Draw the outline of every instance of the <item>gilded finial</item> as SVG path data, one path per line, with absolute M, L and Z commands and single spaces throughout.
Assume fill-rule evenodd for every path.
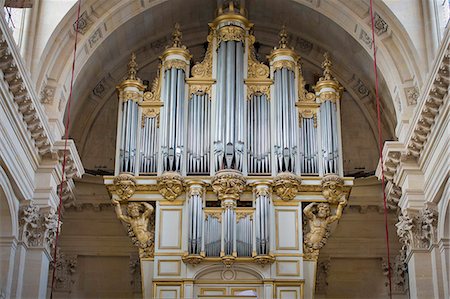
M 329 53 L 327 52 L 325 52 L 323 56 L 324 56 L 324 60 L 322 64 L 323 72 L 323 77 L 320 78 L 320 81 L 327 80 L 334 80 L 334 79 L 331 74 L 331 69 L 332 63 L 330 59 L 329 58 Z
M 174 27 L 174 32 L 173 30 L 172 36 L 173 42 L 172 47 L 181 48 L 182 46 L 181 41 L 182 37 L 182 33 L 181 32 L 179 23 L 176 23 Z
M 279 44 L 279 49 L 283 49 L 288 47 L 288 35 L 285 24 L 283 25 L 281 30 L 279 34 L 280 39 Z
M 136 56 L 134 52 L 131 53 L 131 58 L 128 64 L 128 78 L 126 79 L 132 80 L 136 80 L 136 77 L 138 65 L 136 62 Z

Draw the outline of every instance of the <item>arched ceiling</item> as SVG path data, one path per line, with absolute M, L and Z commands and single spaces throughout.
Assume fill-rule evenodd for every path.
M 111 170 L 114 158 L 117 102 L 115 87 L 125 75 L 127 62 L 132 51 L 136 52 L 140 69 L 138 76 L 145 80 L 152 80 L 156 71 L 159 56 L 168 42 L 175 22 L 181 23 L 183 31 L 183 43 L 188 46 L 196 62 L 202 58 L 209 23 L 215 16 L 216 2 L 196 0 L 184 1 L 180 0 L 158 1 L 134 1 L 125 3 L 112 1 L 86 1 L 91 4 L 85 10 L 87 28 L 82 37 L 81 48 L 77 56 L 77 67 L 72 110 L 72 122 L 70 134 L 75 140 L 86 168 Z M 260 46 L 258 54 L 262 61 L 278 41 L 278 33 L 282 25 L 286 25 L 291 37 L 291 44 L 302 57 L 306 82 L 314 85 L 314 77 L 321 73 L 320 65 L 324 51 L 330 52 L 334 65 L 333 69 L 336 76 L 345 88 L 343 99 L 344 162 L 347 173 L 353 173 L 359 170 L 369 172 L 374 170 L 377 162 L 376 116 L 373 81 L 373 65 L 369 47 L 365 42 L 357 39 L 333 20 L 306 4 L 310 1 L 277 0 L 276 5 L 270 0 L 247 0 L 246 4 L 249 19 L 255 24 L 255 35 Z M 396 76 L 383 71 L 381 66 L 381 84 L 382 118 L 384 139 L 393 139 L 395 135 L 396 117 L 392 88 L 392 78 Z M 44 77 L 60 82 L 59 92 L 64 96 L 68 88 L 68 63 L 59 65 L 52 63 L 49 53 L 58 52 L 60 57 L 69 54 L 70 50 L 49 45 L 44 52 L 43 64 L 53 65 Z M 61 112 L 66 104 L 62 100 L 59 106 Z M 59 26 L 55 33 L 64 32 L 64 28 Z M 355 30 L 363 30 L 356 25 Z

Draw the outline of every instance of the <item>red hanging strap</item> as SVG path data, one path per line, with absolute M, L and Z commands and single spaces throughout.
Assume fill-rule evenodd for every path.
M 81 4 L 81 0 L 78 0 L 78 4 L 76 24 L 75 37 L 73 56 L 71 75 L 70 87 L 70 91 L 68 101 L 66 108 L 66 112 L 65 135 L 65 141 L 63 154 L 62 171 L 62 177 L 60 186 L 59 191 L 59 201 L 57 211 L 58 217 L 55 240 L 54 242 L 53 263 L 53 268 L 52 277 L 50 298 L 52 298 L 55 285 L 56 270 L 57 260 L 57 250 L 59 235 L 59 230 L 61 218 L 62 198 L 64 184 L 66 183 L 65 179 L 65 171 L 67 156 L 67 149 L 70 119 L 70 113 L 72 96 L 74 75 L 76 56 L 77 45 L 78 29 L 80 13 Z
M 383 198 L 384 210 L 385 234 L 386 248 L 387 252 L 388 270 L 389 292 L 389 297 L 392 298 L 392 284 L 391 273 L 390 250 L 389 239 L 388 220 L 388 216 L 387 201 L 385 191 L 385 179 L 384 175 L 383 154 L 383 142 L 382 138 L 381 117 L 380 105 L 379 92 L 379 87 L 377 66 L 376 51 L 375 30 L 373 8 L 373 0 L 370 0 L 370 10 L 371 24 L 373 45 L 373 49 L 374 63 L 373 63 L 375 78 L 376 106 L 377 112 L 378 138 L 379 152 L 379 156 L 381 168 L 381 178 Z

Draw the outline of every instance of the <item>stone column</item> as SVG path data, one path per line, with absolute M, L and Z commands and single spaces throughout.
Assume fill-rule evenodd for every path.
M 58 222 L 58 216 L 55 209 L 52 208 L 45 210 L 31 202 L 28 206 L 23 207 L 21 212 L 20 229 L 21 236 L 20 245 L 16 253 L 15 280 L 16 278 L 15 293 L 15 298 L 46 298 L 48 282 L 49 266 L 52 259 L 52 249 L 55 239 Z
M 1 285 L 0 293 L 0 297 L 8 298 L 11 296 L 12 286 L 14 267 L 14 261 L 16 252 L 17 244 L 17 239 L 14 237 L 1 237 L 0 240 L 0 287 Z
M 435 254 L 434 243 L 436 239 L 436 233 L 437 213 L 429 208 L 418 211 L 416 210 L 403 210 L 399 217 L 399 222 L 396 224 L 398 237 L 403 244 L 403 247 L 407 254 L 406 261 L 408 265 L 410 298 L 439 298 L 439 286 L 435 285 L 436 278 L 434 256 Z

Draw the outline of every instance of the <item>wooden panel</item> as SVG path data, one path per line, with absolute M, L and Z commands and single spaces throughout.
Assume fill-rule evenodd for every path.
M 181 274 L 181 261 L 179 260 L 157 260 L 157 272 L 159 276 L 180 276 Z
M 279 276 L 296 276 L 296 277 L 300 276 L 300 261 L 298 260 L 277 260 L 276 263 L 276 275 Z
M 181 250 L 182 240 L 182 209 L 164 209 L 160 209 L 159 228 L 159 233 L 158 237 L 159 241 L 159 249 L 176 249 Z
M 276 238 L 276 250 L 299 250 L 299 245 L 298 222 L 298 211 L 293 209 L 276 209 L 275 212 Z

